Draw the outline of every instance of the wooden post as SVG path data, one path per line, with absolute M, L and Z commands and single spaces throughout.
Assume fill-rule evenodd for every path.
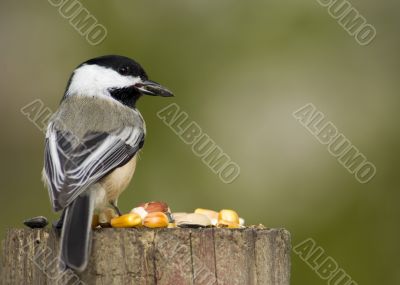
M 215 228 L 195 229 L 160 229 L 156 230 L 142 228 L 138 229 L 105 229 L 95 230 L 93 234 L 92 252 L 87 271 L 77 274 L 70 270 L 59 272 L 58 245 L 59 235 L 52 229 L 35 230 L 27 229 L 12 229 L 8 231 L 3 242 L 1 283 L 6 284 L 102 284 L 106 285 L 119 284 L 157 284 L 184 285 L 188 284 L 199 285 L 250 285 L 254 284 L 273 285 L 290 285 L 290 235 L 285 229 L 269 229 L 249 228 L 236 230 Z

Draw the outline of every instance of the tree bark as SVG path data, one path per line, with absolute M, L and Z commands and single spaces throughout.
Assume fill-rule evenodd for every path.
M 156 230 L 141 228 L 139 229 L 100 229 L 93 232 L 92 250 L 89 264 L 85 272 L 78 274 L 70 270 L 60 271 L 58 267 L 59 261 L 58 257 L 59 239 L 58 233 L 52 229 L 33 230 L 29 229 L 12 229 L 8 231 L 3 242 L 2 271 L 1 284 L 102 284 L 106 285 L 121 284 L 159 284 L 184 285 L 188 284 L 199 285 L 245 285 L 249 284 L 286 285 L 290 284 L 290 233 L 283 229 L 269 229 L 249 228 L 236 230 L 215 228 L 195 229 L 160 229 Z

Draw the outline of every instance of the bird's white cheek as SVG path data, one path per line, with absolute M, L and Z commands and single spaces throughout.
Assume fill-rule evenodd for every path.
M 141 81 L 139 77 L 128 76 L 124 76 L 120 74 L 112 69 L 99 66 L 95 65 L 85 65 L 75 70 L 69 87 L 66 95 L 69 96 L 77 95 L 86 96 L 109 96 L 109 90 L 115 88 L 123 88 L 131 86 Z

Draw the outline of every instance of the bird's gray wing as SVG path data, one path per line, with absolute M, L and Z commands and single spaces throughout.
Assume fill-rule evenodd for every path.
M 96 182 L 116 168 L 121 166 L 128 162 L 138 151 L 143 146 L 144 138 L 144 132 L 143 128 L 126 126 L 120 129 L 109 132 L 94 132 L 86 134 L 83 138 L 78 140 L 72 133 L 64 130 L 59 130 L 52 124 L 50 124 L 47 132 L 45 146 L 45 156 L 44 179 L 48 186 L 50 197 L 54 211 L 58 211 L 66 207 L 89 186 Z

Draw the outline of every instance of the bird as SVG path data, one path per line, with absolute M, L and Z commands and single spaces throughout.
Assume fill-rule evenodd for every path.
M 138 154 L 144 144 L 146 133 L 145 121 L 136 106 L 138 99 L 145 95 L 167 97 L 175 96 L 170 90 L 149 79 L 147 74 L 139 63 L 128 57 L 117 55 L 105 55 L 88 60 L 77 66 L 70 77 L 59 107 L 49 120 L 45 140 L 44 163 L 42 178 L 47 187 L 52 207 L 55 212 L 63 211 L 57 226 L 61 227 L 60 250 L 60 264 L 63 269 L 71 269 L 81 273 L 86 269 L 90 255 L 92 224 L 93 215 L 97 213 L 104 223 L 110 222 L 111 218 L 121 215 L 117 205 L 119 195 L 127 188 L 135 171 Z

